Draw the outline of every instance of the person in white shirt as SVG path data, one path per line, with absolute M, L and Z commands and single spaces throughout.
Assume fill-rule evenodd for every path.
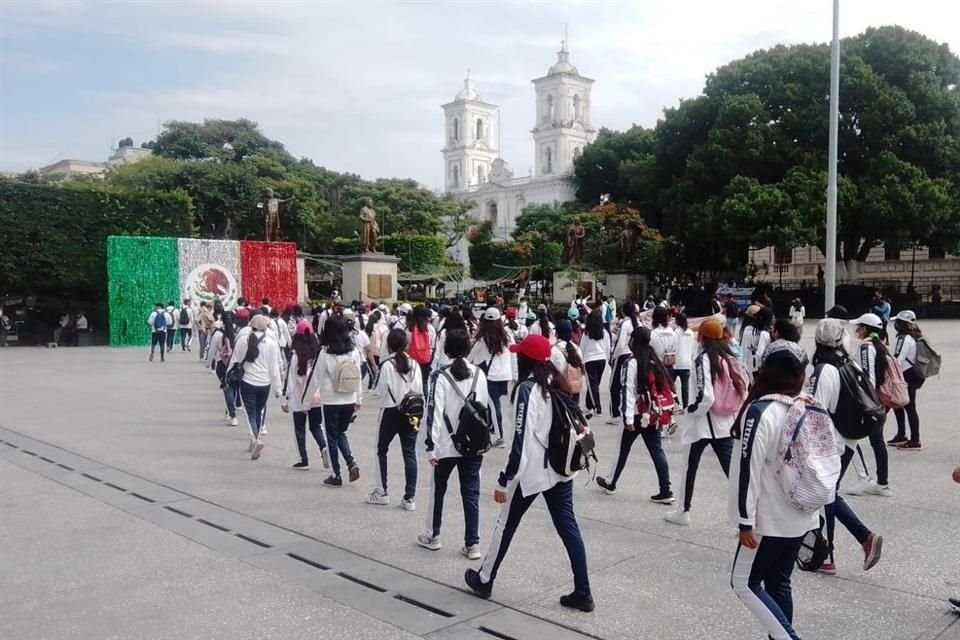
M 158 344 L 160 348 L 160 361 L 164 362 L 165 358 L 166 334 L 168 330 L 174 330 L 171 322 L 168 322 L 169 318 L 164 309 L 162 303 L 156 302 L 154 311 L 148 316 L 147 323 L 151 328 L 151 346 L 149 360 L 153 361 L 156 348 Z
M 467 333 L 461 330 L 448 330 L 444 343 L 445 353 L 451 360 L 451 365 L 432 372 L 425 418 L 427 423 L 425 439 L 426 450 L 432 469 L 425 532 L 418 536 L 416 544 L 434 552 L 442 547 L 440 539 L 444 498 L 451 473 L 456 469 L 458 473 L 465 525 L 464 545 L 460 553 L 471 560 L 480 559 L 479 540 L 479 509 L 480 475 L 484 455 L 462 456 L 455 446 L 453 436 L 459 425 L 459 417 L 467 396 L 473 392 L 478 403 L 486 406 L 489 402 L 485 375 L 480 368 L 468 361 L 471 345 Z
M 342 455 L 349 471 L 349 482 L 354 482 L 360 478 L 360 469 L 350 447 L 347 431 L 361 402 L 359 370 L 362 363 L 358 351 L 354 346 L 347 323 L 337 314 L 327 320 L 321 342 L 323 347 L 317 359 L 315 376 L 320 378 L 319 392 L 323 403 L 323 419 L 327 438 L 332 474 L 324 480 L 324 485 L 333 488 L 342 487 L 340 455 Z M 357 377 L 356 381 L 342 380 L 348 370 L 347 361 L 352 361 Z M 354 384 L 354 388 L 348 390 L 343 388 L 344 382 Z
M 585 403 L 587 410 L 597 417 L 602 416 L 602 404 L 600 398 L 600 385 L 607 361 L 610 360 L 611 337 L 603 318 L 603 311 L 599 308 L 595 308 L 587 317 L 585 330 L 581 338 L 580 347 L 587 377 L 586 401 Z
M 529 332 L 524 322 L 518 322 L 518 314 L 517 309 L 513 307 L 508 307 L 504 314 L 506 318 L 505 328 L 511 333 L 515 343 L 522 341 L 528 334 Z
M 517 371 L 516 356 L 509 351 L 509 346 L 514 344 L 513 337 L 505 329 L 502 323 L 501 312 L 497 307 L 487 307 L 479 324 L 478 331 L 468 358 L 470 362 L 480 367 L 485 372 L 488 394 L 493 407 L 498 438 L 492 445 L 499 448 L 505 447 L 501 398 L 508 393 L 508 383 L 517 381 Z
M 873 388 L 878 389 L 889 373 L 888 360 L 889 352 L 880 335 L 883 328 L 882 320 L 873 313 L 867 313 L 850 322 L 860 342 L 856 349 L 857 361 Z M 870 479 L 859 445 L 853 460 L 854 464 L 859 460 L 864 468 L 865 481 L 848 492 L 854 495 L 865 493 L 887 497 L 893 496 L 889 484 L 889 468 L 887 448 L 882 429 L 870 434 L 869 441 L 874 453 L 876 464 L 876 480 Z
M 350 309 L 343 310 L 343 318 L 349 329 L 352 342 L 359 355 L 361 362 L 361 377 L 367 376 L 372 381 L 376 378 L 377 366 L 370 348 L 371 341 L 369 337 L 358 322 L 356 313 Z
M 387 480 L 387 454 L 391 443 L 395 437 L 399 437 L 404 464 L 404 474 L 405 482 L 401 505 L 407 511 L 414 511 L 418 472 L 418 465 L 416 447 L 420 425 L 418 420 L 414 423 L 397 408 L 407 394 L 416 394 L 423 398 L 423 386 L 416 362 L 405 353 L 408 340 L 407 335 L 401 328 L 389 331 L 387 339 L 390 356 L 383 361 L 377 380 L 376 390 L 381 402 L 377 443 L 376 486 L 368 496 L 367 503 L 375 505 L 388 505 L 390 501 Z
M 437 332 L 430 323 L 430 311 L 424 306 L 420 305 L 406 316 L 406 328 L 408 335 L 408 341 L 407 354 L 419 364 L 420 369 L 423 380 L 423 387 L 426 388 L 428 384 L 433 361 L 436 355 L 437 339 Z
M 541 335 L 547 338 L 553 345 L 556 341 L 555 325 L 550 318 L 550 313 L 545 305 L 539 305 L 537 313 L 537 321 L 530 326 L 529 335 Z
M 766 346 L 771 342 L 770 327 L 772 320 L 772 312 L 764 307 L 759 307 L 751 317 L 749 308 L 743 319 L 742 336 L 740 342 L 741 347 L 744 351 L 746 362 L 746 370 L 752 381 L 759 369 Z
M 543 464 L 547 452 L 545 447 L 551 427 L 553 410 L 550 394 L 555 387 L 559 374 L 550 362 L 552 346 L 544 336 L 532 335 L 509 349 L 518 354 L 519 375 L 523 381 L 514 389 L 514 403 L 516 407 L 516 430 L 506 466 L 499 476 L 494 494 L 495 502 L 502 505 L 489 547 L 479 570 L 468 569 L 464 576 L 467 586 L 479 597 L 489 598 L 501 564 L 508 551 L 514 535 L 523 517 L 538 496 L 542 495 L 556 530 L 566 549 L 574 579 L 574 592 L 559 598 L 562 606 L 588 612 L 595 608 L 590 586 L 585 548 L 574 511 L 573 500 L 573 482 L 576 474 L 566 477 L 555 472 L 551 466 Z
M 169 320 L 168 325 L 168 329 L 166 333 L 166 347 L 168 355 L 172 352 L 178 330 L 178 313 L 173 301 L 169 301 L 165 311 Z
M 309 470 L 309 460 L 306 442 L 306 430 L 309 423 L 309 430 L 320 450 L 323 468 L 330 468 L 322 421 L 322 399 L 319 394 L 320 379 L 315 373 L 315 365 L 318 349 L 311 323 L 302 320 L 296 327 L 292 343 L 292 354 L 282 402 L 282 409 L 285 413 L 292 412 L 295 436 L 300 459 L 291 467 L 295 470 Z
M 673 368 L 674 380 L 679 381 L 682 406 L 689 407 L 690 375 L 693 366 L 693 359 L 696 346 L 696 335 L 688 326 L 688 320 L 686 314 L 680 312 L 675 318 L 676 326 L 677 348 L 675 362 Z
M 78 311 L 76 318 L 76 330 L 79 332 L 87 332 L 89 327 L 88 320 L 83 311 Z
M 806 353 L 795 343 L 781 340 L 773 344 L 767 353 L 755 381 L 755 386 L 732 429 L 739 453 L 733 457 L 728 489 L 728 507 L 731 523 L 739 531 L 739 541 L 733 562 L 730 581 L 732 589 L 769 636 L 778 640 L 799 639 L 793 627 L 793 603 L 790 577 L 806 533 L 818 527 L 818 514 L 801 511 L 788 502 L 777 475 L 780 466 L 778 459 L 789 407 L 783 403 L 770 400 L 767 394 L 779 394 L 797 398 L 803 386 L 807 361 Z
M 678 343 L 676 331 L 669 328 L 670 313 L 667 308 L 659 306 L 653 310 L 652 315 L 651 345 L 659 358 L 673 378 L 673 367 L 676 362 Z
M 369 314 L 366 326 L 366 333 L 370 341 L 368 348 L 370 356 L 372 357 L 374 375 L 371 376 L 368 389 L 373 390 L 376 386 L 376 377 L 379 372 L 380 363 L 388 357 L 388 353 L 387 336 L 390 330 L 383 313 L 379 310 L 374 310 Z
M 557 322 L 557 342 L 552 346 L 551 357 L 551 363 L 558 372 L 561 378 L 558 383 L 566 379 L 562 386 L 579 406 L 581 392 L 576 389 L 582 389 L 585 376 L 585 371 L 582 352 L 577 344 L 573 340 L 573 326 L 570 320 L 564 319 Z
M 225 421 L 228 426 L 237 426 L 236 409 L 242 406 L 238 387 L 233 387 L 228 384 L 226 378 L 236 341 L 234 312 L 224 312 L 220 320 L 214 321 L 208 347 L 208 366 L 217 377 L 224 396 L 225 406 Z
M 438 370 L 450 365 L 452 361 L 446 353 L 445 345 L 446 337 L 452 331 L 460 330 L 469 335 L 468 329 L 463 317 L 456 309 L 452 309 L 444 321 L 443 325 L 438 331 L 434 353 L 433 369 Z
M 622 394 L 622 368 L 631 356 L 630 341 L 632 334 L 640 325 L 637 315 L 638 311 L 636 305 L 630 301 L 626 301 L 622 307 L 622 315 L 613 345 L 609 363 L 612 368 L 610 382 L 610 418 L 607 423 L 613 425 L 621 425 L 621 411 L 620 407 Z
M 799 298 L 795 298 L 792 302 L 789 312 L 790 322 L 797 328 L 800 335 L 802 336 L 804 320 L 805 320 L 805 308 L 802 302 Z
M 251 319 L 250 324 L 251 332 L 237 342 L 231 357 L 231 366 L 241 366 L 243 374 L 240 387 L 240 394 L 248 421 L 251 439 L 250 450 L 252 460 L 258 460 L 264 447 L 261 437 L 261 431 L 271 390 L 278 399 L 282 394 L 282 378 L 279 365 L 280 361 L 279 347 L 274 339 L 266 333 L 270 322 L 265 315 L 258 315 Z
M 894 354 L 901 366 L 905 380 L 908 386 L 909 402 L 906 407 L 894 410 L 897 423 L 897 435 L 887 443 L 900 449 L 912 449 L 917 450 L 922 448 L 919 434 L 920 424 L 916 401 L 917 391 L 924 381 L 912 370 L 916 360 L 917 340 L 922 338 L 922 333 L 916 323 L 916 314 L 912 311 L 906 310 L 901 312 L 895 317 L 894 328 L 897 334 L 895 344 Z M 910 437 L 906 438 L 906 425 L 909 421 Z
M 814 396 L 829 412 L 835 424 L 841 420 L 850 420 L 851 416 L 838 413 L 841 397 L 844 392 L 839 369 L 847 364 L 849 358 L 843 347 L 846 335 L 845 322 L 834 317 L 819 321 L 815 335 L 816 349 L 812 362 L 815 370 L 808 380 L 807 392 Z M 880 560 L 883 538 L 870 530 L 858 517 L 852 508 L 844 499 L 839 490 L 840 483 L 846 470 L 854 455 L 855 441 L 846 440 L 835 427 L 835 437 L 838 447 L 842 451 L 841 462 L 841 471 L 834 502 L 825 506 L 826 536 L 831 548 L 829 560 L 818 571 L 830 575 L 837 573 L 833 549 L 835 521 L 839 520 L 858 541 L 864 552 L 863 570 L 869 570 Z
M 282 320 L 280 312 L 277 308 L 273 308 L 269 313 L 274 332 L 277 337 L 278 344 L 281 350 L 284 366 L 289 361 L 291 354 L 291 349 L 292 337 L 287 323 Z
M 176 312 L 177 329 L 180 337 L 181 347 L 181 351 L 190 351 L 191 349 L 193 327 L 195 323 L 195 314 L 189 299 L 184 299 L 181 307 Z

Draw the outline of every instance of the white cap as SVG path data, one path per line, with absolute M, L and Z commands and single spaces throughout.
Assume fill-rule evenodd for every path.
M 356 319 L 356 314 L 353 310 L 348 308 L 342 311 L 342 316 L 345 321 L 352 321 Z
M 398 308 L 398 312 L 402 314 L 410 314 L 413 310 L 412 306 L 408 303 L 402 303 Z
M 875 314 L 871 313 L 867 313 L 860 316 L 860 317 L 850 321 L 850 324 L 855 325 L 861 325 L 877 329 L 882 329 L 883 325 L 882 320 Z
M 495 306 L 491 306 L 486 309 L 483 314 L 483 320 L 494 321 L 501 319 L 501 313 L 499 309 Z
M 900 320 L 909 323 L 915 323 L 917 318 L 915 313 L 910 310 L 906 310 L 899 312 L 895 318 L 896 320 Z

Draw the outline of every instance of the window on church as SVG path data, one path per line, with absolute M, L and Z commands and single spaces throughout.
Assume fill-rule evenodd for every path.
M 576 148 L 575 146 L 573 153 L 573 157 L 575 160 L 579 158 L 581 154 L 581 147 L 577 146 Z
M 486 180 L 485 169 L 483 165 L 477 165 L 477 180 L 478 184 L 483 184 Z
M 459 170 L 458 165 L 454 164 L 451 171 L 451 183 L 453 187 L 459 186 Z
M 479 141 L 484 139 L 484 128 L 482 119 L 478 118 L 476 121 L 476 139 Z
M 574 119 L 578 121 L 581 119 L 581 103 L 579 95 L 574 95 L 573 99 L 574 115 Z
M 488 220 L 496 226 L 498 217 L 498 207 L 496 201 L 489 201 L 487 205 L 487 214 Z
M 544 166 L 544 173 L 552 173 L 552 149 L 548 147 L 545 151 Z
M 554 99 L 552 94 L 548 94 L 544 103 L 543 122 L 551 122 L 554 118 Z
M 457 141 L 460 139 L 459 133 L 459 119 L 454 117 L 452 128 L 452 140 Z

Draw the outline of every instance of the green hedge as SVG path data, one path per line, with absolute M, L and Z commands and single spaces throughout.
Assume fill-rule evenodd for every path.
M 50 183 L 0 179 L 0 226 L 4 240 L 0 249 L 0 293 L 45 294 L 60 296 L 82 296 L 92 300 L 104 299 L 107 290 L 106 237 L 113 235 L 193 236 L 191 199 L 181 192 L 128 192 L 109 188 L 99 183 L 77 182 Z
M 446 263 L 446 243 L 444 238 L 434 235 L 396 234 L 381 237 L 383 253 L 400 257 L 399 271 L 407 273 L 425 273 L 432 267 Z

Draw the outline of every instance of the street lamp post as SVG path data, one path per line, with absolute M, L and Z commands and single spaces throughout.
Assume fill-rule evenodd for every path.
M 837 264 L 837 177 L 839 77 L 839 0 L 833 0 L 833 34 L 831 52 L 831 62 L 829 116 L 828 175 L 827 200 L 825 292 L 825 311 L 835 306 L 836 271 Z

